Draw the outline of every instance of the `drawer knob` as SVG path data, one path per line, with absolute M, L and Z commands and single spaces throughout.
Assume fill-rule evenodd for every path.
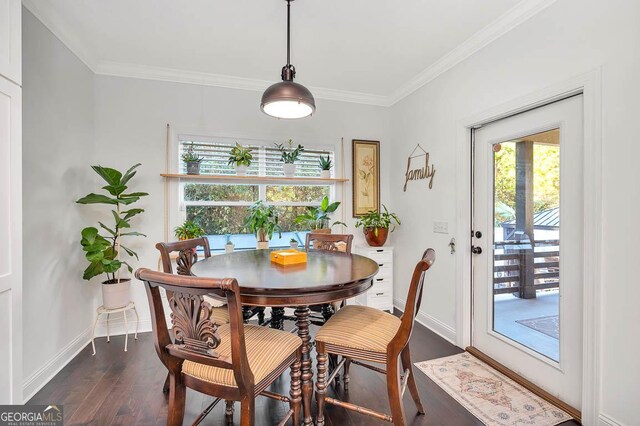
M 376 293 L 376 296 L 380 296 L 384 295 L 384 293 Z

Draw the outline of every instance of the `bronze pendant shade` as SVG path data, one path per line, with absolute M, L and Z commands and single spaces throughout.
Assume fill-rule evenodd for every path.
M 266 89 L 262 96 L 261 107 L 262 111 L 268 115 L 278 118 L 290 119 L 303 118 L 308 116 L 314 113 L 316 108 L 314 98 L 310 91 L 304 86 L 293 81 L 296 73 L 295 68 L 290 62 L 290 2 L 293 0 L 287 0 L 287 63 L 282 69 L 281 77 L 283 81 L 272 85 Z

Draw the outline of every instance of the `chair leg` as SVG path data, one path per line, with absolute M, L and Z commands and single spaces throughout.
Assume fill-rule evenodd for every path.
M 414 372 L 413 372 L 411 359 L 409 346 L 407 345 L 401 353 L 401 359 L 403 367 L 403 370 L 409 370 L 409 374 L 407 386 L 410 392 L 415 404 L 417 409 L 420 414 L 426 414 L 423 407 L 415 380 Z
M 300 424 L 301 408 L 302 395 L 301 386 L 301 350 L 299 350 L 297 354 L 297 359 L 291 367 L 290 377 L 291 375 L 290 394 L 290 407 L 293 412 L 293 425 L 297 426 Z
M 317 413 L 317 426 L 324 426 L 324 409 L 326 389 L 326 383 L 327 359 L 327 355 L 324 349 L 324 344 L 318 344 L 316 349 L 317 353 L 317 370 L 316 391 Z
M 349 386 L 350 377 L 349 373 L 351 362 L 351 358 L 349 358 L 345 357 L 345 361 L 344 365 L 343 376 L 344 390 L 348 392 Z
M 232 424 L 233 422 L 234 406 L 234 402 L 236 401 L 230 400 L 225 400 L 225 404 L 226 406 L 225 411 L 225 415 L 226 423 L 228 424 Z
M 240 422 L 241 426 L 254 426 L 255 420 L 255 397 L 251 396 L 252 397 L 245 397 L 241 402 L 241 417 Z
M 170 391 L 168 411 L 167 426 L 182 426 L 185 412 L 186 388 L 183 382 L 181 375 L 170 374 Z
M 167 376 L 164 384 L 162 389 L 163 393 L 169 393 L 170 387 L 170 373 L 167 373 Z
M 388 360 L 387 365 L 386 373 L 388 397 L 394 426 L 406 426 L 405 416 L 401 393 L 400 392 L 400 378 L 398 360 L 398 356 L 394 359 Z

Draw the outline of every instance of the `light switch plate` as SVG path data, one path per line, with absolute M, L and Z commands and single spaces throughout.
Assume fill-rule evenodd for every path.
M 448 222 L 436 221 L 434 221 L 433 226 L 433 232 L 437 233 L 448 234 Z

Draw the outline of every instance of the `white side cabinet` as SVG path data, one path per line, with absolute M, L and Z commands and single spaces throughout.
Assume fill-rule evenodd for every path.
M 393 311 L 393 247 L 381 247 L 357 246 L 354 253 L 373 259 L 379 266 L 379 271 L 373 280 L 373 285 L 371 289 L 355 298 L 355 303 L 391 312 Z

